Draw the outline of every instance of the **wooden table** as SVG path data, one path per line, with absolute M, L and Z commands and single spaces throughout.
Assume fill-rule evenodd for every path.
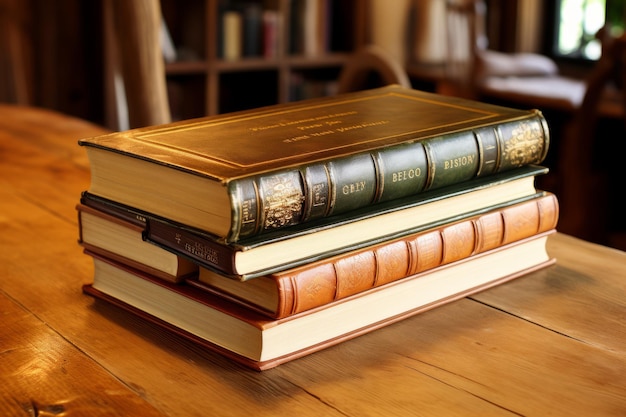
M 489 416 L 610 416 L 626 416 L 626 253 L 558 234 L 549 240 L 549 252 L 558 259 L 557 265 L 484 292 L 436 309 L 263 373 L 250 371 L 111 306 L 96 302 L 81 292 L 81 285 L 92 280 L 92 263 L 77 245 L 76 201 L 89 182 L 88 162 L 76 139 L 102 131 L 96 127 L 46 111 L 0 106 L 0 408 L 2 416 L 219 416 L 223 415 L 358 416 Z

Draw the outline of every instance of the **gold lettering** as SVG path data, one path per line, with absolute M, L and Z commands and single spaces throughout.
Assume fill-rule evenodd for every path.
M 319 123 L 317 124 L 309 125 L 305 126 L 301 126 L 297 127 L 297 129 L 302 130 L 306 130 L 310 129 L 319 128 L 323 126 L 323 125 Z
M 475 159 L 477 155 L 468 155 L 464 156 L 444 161 L 444 169 L 446 170 L 474 164 Z
M 380 120 L 382 121 L 364 122 L 359 124 L 343 127 L 336 129 L 340 132 L 348 131 L 352 130 L 365 128 L 369 127 L 385 125 L 385 124 L 389 124 L 391 122 L 388 120 Z
M 392 182 L 398 182 L 412 179 L 421 176 L 421 168 L 415 168 L 413 169 L 405 170 L 392 173 Z
M 318 184 L 313 187 L 313 201 L 312 206 L 317 207 L 323 205 L 325 206 L 327 204 L 327 200 L 325 192 L 325 188 L 327 188 L 322 184 Z
M 244 200 L 242 203 L 242 221 L 243 223 L 247 223 L 251 221 L 254 221 L 256 217 L 256 213 L 252 211 L 252 200 Z
M 358 111 L 347 111 L 337 113 L 322 115 L 310 118 L 303 119 L 299 119 L 288 121 L 281 122 L 270 125 L 250 127 L 249 130 L 254 132 L 287 127 L 299 124 L 331 119 L 335 118 L 339 118 L 358 114 Z M 325 121 L 326 124 L 332 124 L 341 123 L 343 122 L 338 120 L 336 121 Z
M 317 137 L 327 135 L 334 133 L 334 131 L 330 130 L 325 130 L 327 131 L 318 132 L 314 132 L 310 133 L 311 136 L 315 136 Z
M 361 182 L 347 184 L 342 187 L 342 193 L 345 195 L 351 194 L 365 190 L 366 185 L 366 181 L 359 181 Z
M 311 137 L 308 135 L 301 135 L 303 136 L 299 136 L 290 138 L 284 140 L 284 142 L 288 143 L 295 142 L 308 139 Z
M 218 252 L 211 248 L 208 247 L 198 242 L 187 243 L 187 241 L 184 245 L 184 250 L 188 253 L 198 257 L 211 263 L 217 265 L 219 264 L 219 256 Z

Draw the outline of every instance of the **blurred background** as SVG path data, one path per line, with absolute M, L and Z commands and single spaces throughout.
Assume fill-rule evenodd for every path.
M 625 187 L 621 158 L 626 148 L 624 32 L 626 17 L 626 0 L 163 0 L 0 0 L 0 102 L 48 108 L 94 122 L 115 131 L 163 121 L 186 119 L 329 95 L 394 82 L 407 83 L 417 89 L 513 106 L 543 110 L 552 130 L 552 143 L 546 164 L 552 172 L 541 181 L 540 188 L 556 192 L 563 207 L 559 230 L 601 243 L 626 249 L 624 210 L 620 199 Z M 137 39 L 157 39 L 155 56 L 147 55 Z M 163 100 L 147 81 L 161 77 L 165 86 Z M 150 106 L 136 103 L 152 103 L 161 110 L 156 119 Z M 132 101 L 135 90 L 142 91 L 144 101 Z M 135 118 L 132 113 L 142 109 L 147 116 Z M 127 69 L 144 71 L 133 78 Z

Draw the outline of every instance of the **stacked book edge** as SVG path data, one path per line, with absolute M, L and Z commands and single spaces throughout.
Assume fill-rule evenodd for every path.
M 77 204 L 80 243 L 94 262 L 94 280 L 83 287 L 85 293 L 111 303 L 253 369 L 262 371 L 555 263 L 546 250 L 546 239 L 557 229 L 558 203 L 555 195 L 535 189 L 534 179 L 548 170 L 540 165 L 547 152 L 550 137 L 541 113 L 499 107 L 392 86 L 379 89 L 146 128 L 80 140 L 90 156 L 93 182 Z

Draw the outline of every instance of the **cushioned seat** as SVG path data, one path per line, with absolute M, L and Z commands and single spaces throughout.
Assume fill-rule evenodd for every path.
M 481 95 L 508 101 L 520 105 L 542 109 L 554 109 L 568 111 L 573 111 L 581 105 L 586 89 L 586 83 L 582 80 L 555 75 L 553 76 L 493 76 L 484 78 L 480 86 Z
M 586 89 L 585 81 L 560 74 L 558 67 L 552 59 L 541 54 L 524 52 L 516 53 L 505 53 L 488 49 L 488 43 L 485 33 L 486 5 L 483 0 L 447 0 L 447 29 L 448 42 L 447 75 L 449 83 L 457 87 L 457 92 L 469 98 L 487 101 L 498 100 L 510 105 L 570 112 L 579 107 Z

